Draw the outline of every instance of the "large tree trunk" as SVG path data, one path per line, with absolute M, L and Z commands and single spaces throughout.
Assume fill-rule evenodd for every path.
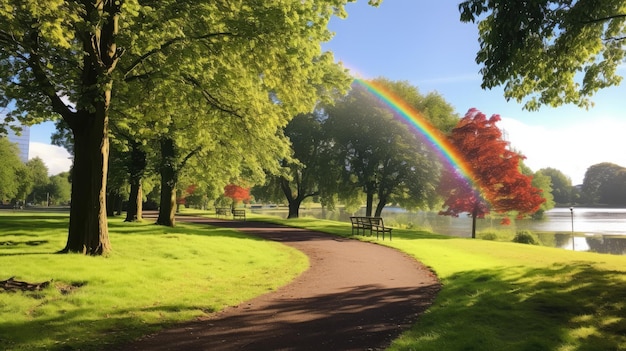
M 72 189 L 69 230 L 66 246 L 61 252 L 76 252 L 93 255 L 107 254 L 111 249 L 108 233 L 108 226 L 106 208 L 106 186 L 108 166 L 109 144 L 107 130 L 108 116 L 107 112 L 108 104 L 108 99 L 96 105 L 96 113 L 82 115 L 72 129 L 74 138 L 74 162 L 72 170 Z
M 108 111 L 111 97 L 112 81 L 111 74 L 114 70 L 120 54 L 116 45 L 116 37 L 118 33 L 118 23 L 122 2 L 109 0 L 85 3 L 85 21 L 95 24 L 93 28 L 80 29 L 77 37 L 83 41 L 84 54 L 81 81 L 83 89 L 81 98 L 88 106 L 75 112 L 71 111 L 58 96 L 54 86 L 44 78 L 45 74 L 38 68 L 37 52 L 30 58 L 35 60 L 31 66 L 34 73 L 46 87 L 43 92 L 52 99 L 53 109 L 61 115 L 71 128 L 74 139 L 74 163 L 72 173 L 72 190 L 68 238 L 65 248 L 60 252 L 77 252 L 93 255 L 103 255 L 111 250 L 108 232 L 108 225 L 106 211 L 106 192 L 109 150 L 108 127 Z
M 176 189 L 178 173 L 176 167 L 177 158 L 173 139 L 163 138 L 160 143 L 161 149 L 161 191 L 159 213 L 156 224 L 170 226 L 175 226 L 176 196 L 175 188 Z
M 144 174 L 146 166 L 146 153 L 141 148 L 140 143 L 135 142 L 131 142 L 131 163 L 129 168 L 130 172 L 129 178 L 130 186 L 130 190 L 129 199 L 127 207 L 127 215 L 125 220 L 126 222 L 137 221 L 142 221 L 142 184 L 141 184 Z
M 303 200 L 299 195 L 298 197 L 294 198 L 289 201 L 289 208 L 288 219 L 295 218 L 299 218 L 299 209 Z

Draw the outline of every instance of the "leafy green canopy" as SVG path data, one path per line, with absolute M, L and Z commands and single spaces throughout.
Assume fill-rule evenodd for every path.
M 599 89 L 620 84 L 621 78 L 616 71 L 624 59 L 624 39 L 626 35 L 626 3 L 622 0 L 544 0 L 522 1 L 498 0 L 468 0 L 460 3 L 461 20 L 465 22 L 479 22 L 480 47 L 475 60 L 483 66 L 480 71 L 483 76 L 482 87 L 490 89 L 504 84 L 505 97 L 520 102 L 527 98 L 524 108 L 535 111 L 543 104 L 554 106 L 571 103 L 588 108 L 591 104 L 589 98 Z

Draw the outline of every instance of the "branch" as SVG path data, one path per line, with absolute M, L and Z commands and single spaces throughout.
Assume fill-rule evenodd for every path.
M 57 94 L 55 86 L 53 85 L 45 71 L 41 65 L 42 60 L 37 51 L 39 40 L 39 33 L 37 28 L 33 27 L 30 37 L 32 48 L 31 48 L 27 58 L 25 57 L 27 64 L 32 70 L 35 80 L 41 88 L 41 92 L 51 100 L 53 110 L 61 115 L 64 120 L 69 124 L 76 115 L 62 100 Z
M 194 37 L 181 37 L 173 38 L 167 41 L 158 47 L 145 53 L 137 58 L 124 72 L 124 79 L 126 79 L 131 72 L 144 61 L 154 55 L 162 52 L 171 46 L 177 43 L 186 41 L 191 40 L 199 40 L 206 39 L 219 36 L 236 36 L 235 34 L 228 32 L 221 32 L 217 33 L 212 33 Z
M 201 151 L 203 147 L 202 146 L 198 146 L 197 148 L 193 150 L 188 154 L 185 157 L 181 162 L 179 168 L 180 169 L 184 168 L 184 167 L 190 158 Z
M 614 19 L 621 18 L 625 18 L 626 16 L 626 14 L 619 14 L 615 15 L 592 19 L 585 21 L 581 21 L 582 24 L 589 24 L 594 23 L 603 22 Z
M 195 78 L 189 75 L 183 75 L 183 79 L 194 87 L 199 88 L 202 94 L 205 99 L 209 104 L 209 105 L 214 107 L 220 111 L 233 115 L 243 120 L 243 116 L 237 113 L 234 109 L 230 107 L 226 107 L 220 103 L 218 99 L 213 96 L 213 95 L 203 88 L 200 82 Z

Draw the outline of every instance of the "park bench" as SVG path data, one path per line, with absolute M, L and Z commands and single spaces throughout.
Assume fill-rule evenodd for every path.
M 219 218 L 221 216 L 230 216 L 231 212 L 230 208 L 215 208 L 215 212 L 217 217 Z
M 389 233 L 389 239 L 392 240 L 392 229 L 391 227 L 387 227 L 385 226 L 382 218 L 380 217 L 369 217 L 370 231 L 371 232 L 376 232 L 376 236 L 378 240 L 379 234 L 382 234 L 383 241 L 385 238 L 385 233 Z
M 384 241 L 385 233 L 389 233 L 390 241 L 392 238 L 392 227 L 386 227 L 382 218 L 380 217 L 366 217 L 354 216 L 350 218 L 352 226 L 352 235 L 357 234 L 365 235 L 366 233 L 371 236 L 375 232 L 378 240 L 378 238 L 381 233 Z
M 244 209 L 233 209 L 232 213 L 233 215 L 233 219 L 240 219 L 244 221 L 246 220 L 246 210 Z

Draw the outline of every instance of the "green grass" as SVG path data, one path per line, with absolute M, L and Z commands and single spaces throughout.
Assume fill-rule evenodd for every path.
M 252 298 L 286 284 L 308 267 L 308 258 L 298 251 L 276 243 L 259 240 L 231 230 L 179 223 L 176 228 L 167 228 L 146 223 L 123 223 L 121 218 L 111 219 L 109 223 L 113 252 L 107 257 L 91 257 L 75 254 L 54 254 L 64 247 L 67 236 L 68 214 L 42 213 L 0 212 L 0 281 L 14 276 L 16 280 L 35 282 L 51 281 L 50 286 L 41 292 L 9 293 L 0 291 L 0 348 L 11 350 L 74 350 L 107 349 L 106 345 L 122 342 L 154 331 L 177 322 L 191 320 Z
M 626 350 L 626 257 L 592 253 L 575 252 L 554 248 L 513 243 L 443 237 L 425 231 L 395 230 L 393 242 L 379 240 L 377 243 L 391 246 L 410 254 L 436 272 L 443 286 L 434 304 L 411 330 L 405 333 L 391 345 L 390 350 L 508 350 L 512 351 L 543 350 L 567 351 L 596 350 Z M 310 219 L 284 220 L 271 221 L 343 235 L 350 235 L 350 224 Z M 362 240 L 376 241 L 374 237 L 357 237 Z
M 114 252 L 107 258 L 76 255 L 57 255 L 50 253 L 63 247 L 66 237 L 67 216 L 55 214 L 23 216 L 0 216 L 0 280 L 15 275 L 17 279 L 35 282 L 53 279 L 52 286 L 41 293 L 0 293 L 0 346 L 10 349 L 106 349 L 106 344 L 127 340 L 179 321 L 189 320 L 276 288 L 290 280 L 306 267 L 307 261 L 301 254 L 277 244 L 256 240 L 233 231 L 182 224 L 175 228 L 164 228 L 146 224 L 129 224 L 115 218 L 110 224 Z M 610 350 L 626 350 L 626 257 L 578 252 L 539 246 L 484 240 L 451 238 L 421 230 L 395 229 L 393 241 L 358 236 L 359 239 L 391 246 L 410 254 L 437 273 L 443 286 L 435 302 L 412 329 L 406 332 L 390 346 L 390 350 L 553 350 L 557 351 Z M 248 219 L 270 221 L 347 236 L 351 233 L 350 224 L 309 218 L 284 220 L 248 214 Z

